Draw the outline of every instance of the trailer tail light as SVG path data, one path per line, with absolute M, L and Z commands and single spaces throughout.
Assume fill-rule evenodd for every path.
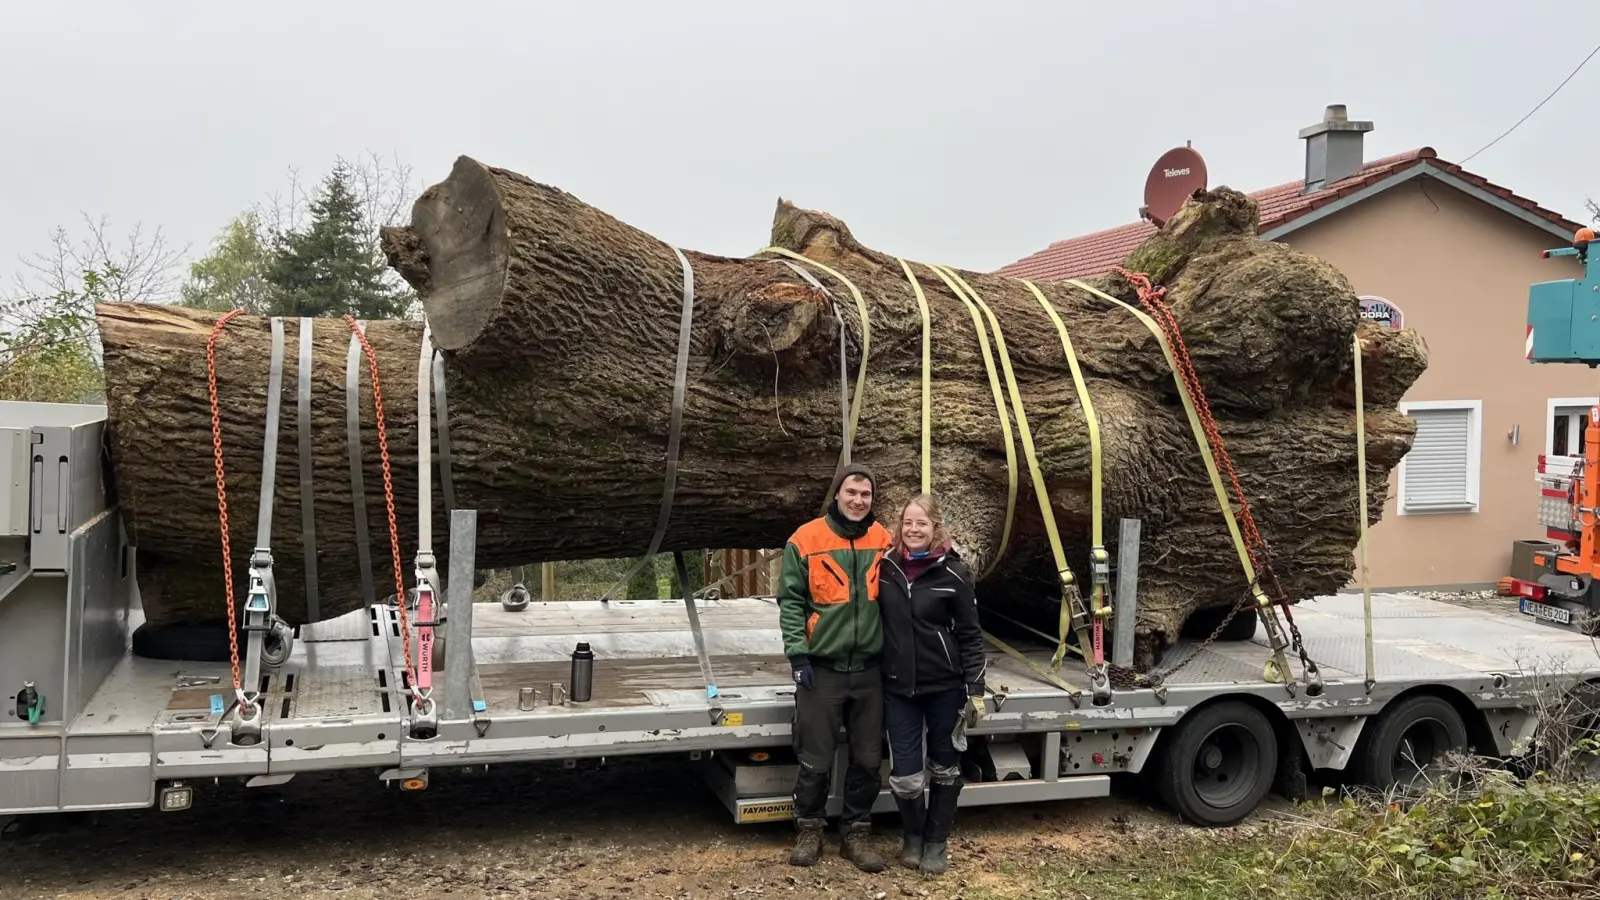
M 1511 590 L 1513 595 L 1535 600 L 1543 600 L 1547 594 L 1547 588 L 1542 585 L 1514 578 L 1511 581 Z
M 1545 454 L 1540 454 L 1537 458 L 1537 472 L 1540 474 L 1547 474 L 1547 458 Z

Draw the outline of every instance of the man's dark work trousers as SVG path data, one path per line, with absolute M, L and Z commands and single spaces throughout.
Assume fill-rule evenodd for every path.
M 860 672 L 842 673 L 817 664 L 812 689 L 796 686 L 793 744 L 800 763 L 794 794 L 796 819 L 820 819 L 825 816 L 831 769 L 842 724 L 848 735 L 849 761 L 844 784 L 844 806 L 841 825 L 867 821 L 881 788 L 880 771 L 883 756 L 884 700 L 881 673 L 875 664 Z

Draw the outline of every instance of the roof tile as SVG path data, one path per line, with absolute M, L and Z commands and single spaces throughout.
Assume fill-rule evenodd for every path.
M 1573 232 L 1582 225 L 1453 164 L 1439 159 L 1433 148 L 1425 147 L 1367 162 L 1358 174 L 1314 193 L 1303 193 L 1300 179 L 1250 193 L 1259 206 L 1260 232 L 1274 229 L 1423 162 L 1448 173 Z M 1150 222 L 1139 221 L 1111 229 L 1055 242 L 1044 249 L 996 270 L 999 275 L 1049 280 L 1099 276 L 1122 262 L 1137 246 L 1157 230 Z

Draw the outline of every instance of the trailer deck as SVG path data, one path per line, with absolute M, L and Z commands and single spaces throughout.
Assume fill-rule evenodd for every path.
M 507 612 L 496 604 L 476 603 L 472 643 L 484 712 L 491 718 L 569 719 L 577 730 L 607 711 L 705 711 L 705 692 L 681 600 L 531 602 L 523 611 Z M 1534 671 L 1574 673 L 1600 668 L 1600 648 L 1592 638 L 1546 628 L 1530 618 L 1518 618 L 1514 606 L 1498 614 L 1411 595 L 1379 593 L 1372 596 L 1378 688 L 1425 682 L 1482 682 L 1499 672 L 1511 679 Z M 389 716 L 399 730 L 404 704 L 396 678 L 402 653 L 395 610 L 378 606 L 301 628 L 295 656 L 280 672 L 264 676 L 272 716 L 283 723 L 313 723 L 331 717 Z M 93 697 L 72 732 L 136 732 L 189 721 L 210 709 L 210 700 L 229 679 L 229 665 L 141 659 L 128 651 Z M 698 602 L 720 694 L 730 711 L 765 702 L 791 703 L 792 693 L 773 598 L 730 598 Z M 1295 608 L 1309 651 L 1335 698 L 1365 681 L 1363 597 L 1342 594 L 1304 602 Z M 1197 688 L 1210 695 L 1232 688 L 1261 689 L 1270 649 L 1261 635 L 1252 641 L 1180 644 L 1168 654 L 1173 660 L 1195 658 L 1165 680 L 1171 695 Z M 992 690 L 1007 698 L 1055 698 L 1064 710 L 1094 717 L 1102 711 L 1073 704 L 1064 693 L 1013 659 L 992 653 L 987 678 Z M 569 655 L 578 641 L 588 642 L 597 656 L 591 700 L 551 706 L 549 687 L 569 683 Z M 1037 664 L 1048 665 L 1051 649 L 1036 643 L 1021 647 Z M 1135 695 L 1149 700 L 1150 690 L 1120 691 L 1113 716 Z M 539 692 L 533 710 L 518 710 L 525 689 Z M 1070 661 L 1062 670 L 1070 683 L 1074 674 Z

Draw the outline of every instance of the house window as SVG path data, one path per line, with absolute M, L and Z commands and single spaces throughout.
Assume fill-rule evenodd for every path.
M 1417 429 L 1412 448 L 1400 462 L 1398 474 L 1398 505 L 1400 514 L 1478 512 L 1481 453 L 1482 401 L 1466 401 L 1416 401 L 1401 404 L 1401 410 L 1416 422 Z
M 1570 471 L 1572 464 L 1583 457 L 1586 445 L 1585 437 L 1589 408 L 1596 403 L 1596 398 L 1553 398 L 1548 401 L 1547 419 L 1548 425 L 1544 450 L 1547 471 L 1560 474 Z

